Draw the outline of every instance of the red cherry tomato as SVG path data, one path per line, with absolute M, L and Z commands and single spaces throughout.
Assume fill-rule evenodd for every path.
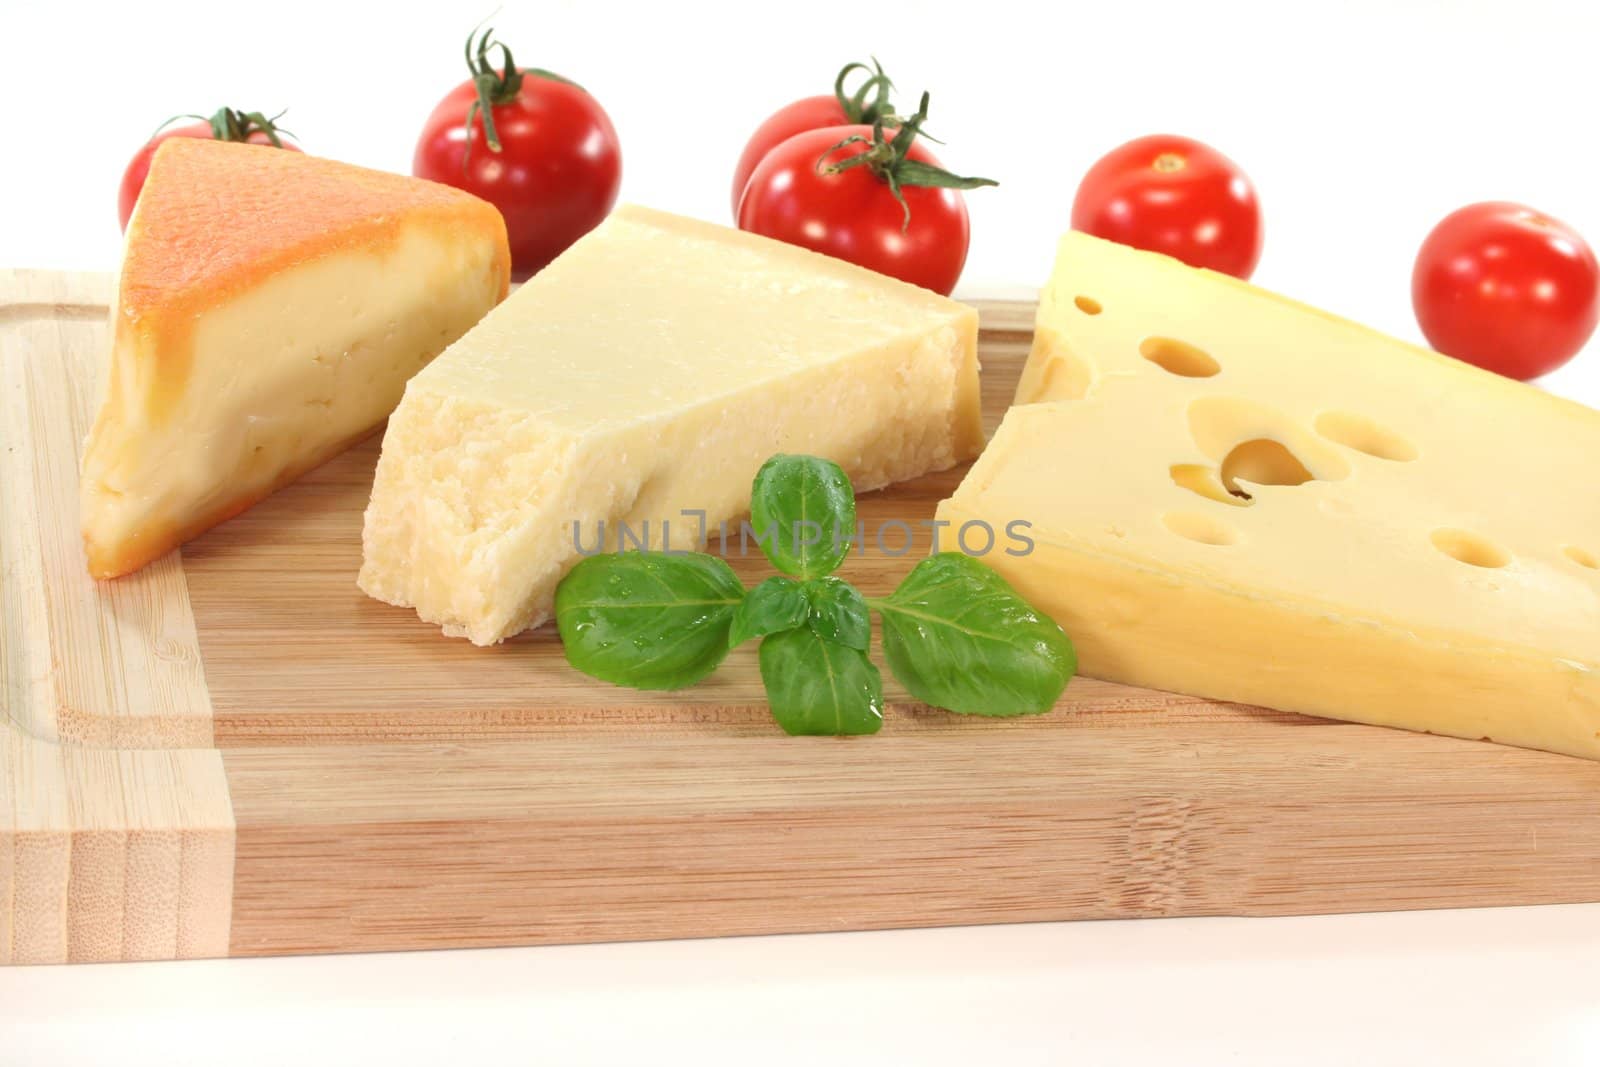
M 840 258 L 946 295 L 953 290 L 966 260 L 970 237 L 968 212 L 958 189 L 915 186 L 903 186 L 904 206 L 896 200 L 886 180 L 865 164 L 831 174 L 827 168 L 871 149 L 866 142 L 833 149 L 847 137 L 873 138 L 873 128 L 866 126 L 839 126 L 798 133 L 771 150 L 753 171 L 738 211 L 738 227 Z M 904 158 L 938 168 L 938 160 L 918 142 L 913 142 Z
M 846 65 L 836 77 L 833 94 L 806 97 L 785 106 L 767 118 L 750 137 L 736 165 L 731 192 L 732 215 L 737 219 L 740 201 L 753 170 L 771 150 L 791 137 L 809 130 L 845 125 L 869 125 L 894 111 L 889 96 L 893 84 L 874 59 L 872 66 L 857 62 Z M 869 75 L 853 92 L 846 92 L 846 82 L 858 71 Z
M 136 153 L 127 165 L 119 187 L 118 208 L 121 228 L 125 231 L 147 176 L 151 160 L 160 143 L 173 137 L 210 138 L 279 147 L 297 152 L 302 150 L 286 138 L 286 133 L 259 112 L 246 113 L 224 108 L 205 121 L 161 130 Z
M 1487 202 L 1467 206 L 1447 216 L 1429 233 L 1418 254 L 1412 278 L 1413 306 L 1423 332 L 1435 350 L 1512 378 L 1528 380 L 1552 371 L 1576 354 L 1592 334 L 1600 317 L 1600 267 L 1590 246 L 1570 227 L 1535 210 L 1515 203 Z
M 621 178 L 621 153 L 617 134 L 605 110 L 584 89 L 550 72 L 516 68 L 505 45 L 492 41 L 492 29 L 468 42 L 468 56 L 473 78 L 452 89 L 428 117 L 414 151 L 413 172 L 416 176 L 455 186 L 494 204 L 505 218 L 515 278 L 523 279 L 538 271 L 605 218 L 616 201 Z M 492 67 L 487 52 L 500 47 L 504 61 L 502 71 Z
M 819 95 L 797 100 L 776 112 L 763 122 L 752 135 L 740 156 L 734 172 L 731 193 L 732 213 L 737 220 L 740 202 L 754 170 L 772 149 L 797 134 L 816 129 L 850 125 L 851 121 L 836 97 Z
M 1263 239 L 1261 214 L 1255 191 L 1246 174 L 1226 156 L 1199 142 L 1170 134 L 1139 138 L 1114 149 L 1091 167 L 1077 190 L 1072 211 L 1072 228 L 1134 247 L 1167 254 L 1196 267 L 1208 268 L 1247 280 L 1259 261 Z

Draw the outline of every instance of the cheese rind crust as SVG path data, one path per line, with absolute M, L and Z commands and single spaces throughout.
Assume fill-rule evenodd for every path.
M 974 311 L 937 295 L 775 241 L 639 208 L 625 207 L 529 283 L 412 382 L 389 424 L 364 527 L 361 588 L 378 599 L 411 608 L 452 635 L 491 645 L 547 619 L 560 575 L 596 544 L 601 522 L 612 544 L 619 521 L 660 541 L 665 519 L 675 548 L 699 548 L 702 530 L 747 513 L 751 480 L 763 461 L 779 451 L 819 454 L 840 462 L 860 492 L 969 460 L 981 445 Z
M 1600 443 L 1600 414 L 1238 282 L 1074 233 L 1063 240 L 1017 400 L 989 447 L 937 516 L 951 523 L 1029 521 L 1035 549 L 1025 556 L 990 555 L 987 560 L 1073 636 L 1085 673 L 1112 680 L 1307 713 L 1600 758 L 1600 569 L 1600 496 L 1580 490 Z
M 96 419 L 85 445 L 80 515 L 88 566 L 99 579 L 129 573 L 248 507 L 373 431 L 398 401 L 405 381 L 493 306 L 506 292 L 510 270 L 503 223 L 492 205 L 443 186 L 277 150 L 176 138 L 159 148 L 130 226 L 112 319 L 112 344 Z

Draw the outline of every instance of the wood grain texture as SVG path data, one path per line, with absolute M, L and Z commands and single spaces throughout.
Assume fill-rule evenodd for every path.
M 603 745 L 576 736 L 484 743 L 238 749 L 224 754 L 239 826 L 231 953 L 239 955 L 587 941 L 1114 917 L 1288 914 L 1600 900 L 1600 765 L 1547 754 L 1332 722 L 1264 723 L 1245 709 L 1218 709 L 1209 722 L 1146 721 L 1110 731 L 1078 720 L 1062 730 L 1015 723 L 956 736 L 910 732 L 891 722 L 877 738 L 772 740 L 723 732 L 620 734 Z
M 213 750 L 118 750 L 90 748 L 39 740 L 8 719 L 0 719 L 0 963 L 48 963 L 208 957 L 226 953 L 231 925 L 234 843 L 233 817 L 221 755 Z
M 81 445 L 93 416 L 111 284 L 105 276 L 0 271 L 0 516 L 0 693 L 11 718 L 34 737 L 105 747 L 210 747 L 211 712 L 180 555 L 176 553 L 121 581 L 98 583 L 88 577 L 78 525 L 78 479 Z
M 7 271 L 0 274 L 0 964 L 214 956 L 225 952 L 230 928 L 233 851 L 232 815 L 220 755 L 211 749 L 210 709 L 180 559 L 175 555 L 130 581 L 96 584 L 86 576 L 76 518 L 78 448 L 89 423 L 111 282 L 102 277 Z M 143 746 L 175 746 L 198 749 L 138 751 Z
M 1102 917 L 1294 913 L 1600 900 L 1600 763 L 1315 719 L 1076 679 L 1055 714 L 1010 722 L 962 718 L 920 706 L 892 688 L 889 722 L 873 739 L 783 738 L 769 720 L 748 653 L 738 655 L 709 683 L 682 694 L 642 694 L 591 683 L 566 667 L 548 632 L 480 650 L 356 592 L 360 518 L 377 443 L 356 449 L 192 545 L 125 592 L 86 589 L 65 573 L 76 524 L 40 503 L 60 494 L 74 440 L 44 410 L 83 403 L 76 382 L 102 329 L 91 281 L 32 274 L 10 284 L 28 295 L 0 308 L 3 348 L 0 697 L 19 723 L 0 722 L 0 962 L 399 949 Z M 991 424 L 1005 404 L 1029 335 L 1028 307 L 984 306 L 985 401 Z M 867 522 L 928 518 L 959 470 L 862 498 Z M 846 572 L 871 591 L 887 590 L 926 548 L 927 530 L 906 557 L 860 557 Z M 158 648 L 192 604 L 193 636 L 173 663 Z M 64 744 L 211 744 L 219 750 L 121 750 Z M 42 460 L 13 458 L 36 434 L 50 443 Z M 756 556 L 734 562 L 747 582 L 768 573 Z

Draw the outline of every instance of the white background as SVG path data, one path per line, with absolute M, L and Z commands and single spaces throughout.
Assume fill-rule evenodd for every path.
M 624 199 L 725 221 L 730 168 L 747 134 L 776 105 L 826 89 L 842 62 L 877 54 L 910 98 L 927 87 L 946 164 L 1003 183 L 968 195 L 975 229 L 965 291 L 1040 283 L 1081 173 L 1103 151 L 1144 132 L 1180 132 L 1213 143 L 1246 167 L 1263 197 L 1268 242 L 1256 282 L 1415 340 L 1408 285 L 1413 252 L 1436 219 L 1475 199 L 1521 199 L 1600 241 L 1600 157 L 1595 134 L 1597 16 L 1588 0 L 1293 2 L 1036 3 L 546 3 L 507 3 L 494 22 L 524 64 L 548 67 L 583 83 L 609 110 L 624 144 Z M 338 1061 L 578 1061 L 665 1058 L 667 1048 L 741 1049 L 776 1061 L 894 1059 L 1091 1063 L 1600 1062 L 1600 907 L 1271 921 L 1179 920 L 381 957 L 0 971 L 0 1063 L 281 1061 L 293 1042 Z M 494 3 L 46 3 L 6 0 L 0 7 L 0 105 L 6 122 L 0 194 L 0 266 L 114 269 L 117 183 L 125 161 L 165 116 L 223 106 L 290 111 L 283 121 L 311 152 L 404 172 L 423 117 L 462 73 L 461 40 Z M 1600 343 L 1594 343 L 1548 387 L 1600 404 Z

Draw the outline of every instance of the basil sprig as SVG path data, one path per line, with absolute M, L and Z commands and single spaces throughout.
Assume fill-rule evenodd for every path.
M 854 492 L 839 465 L 813 456 L 776 455 L 760 469 L 752 490 L 752 516 L 758 542 L 774 567 L 783 572 L 746 591 L 725 561 L 709 555 L 632 552 L 590 556 L 568 573 L 556 590 L 556 618 L 569 663 L 601 680 L 642 689 L 672 689 L 692 684 L 712 672 L 733 646 L 760 638 L 759 665 L 774 718 L 790 734 L 848 735 L 877 733 L 883 722 L 883 679 L 870 659 L 870 608 L 882 617 L 886 657 L 895 675 L 919 701 L 954 712 L 990 716 L 1036 715 L 1053 707 L 1076 669 L 1074 646 L 1054 622 L 1030 606 L 1003 578 L 978 559 L 957 553 L 938 554 L 920 563 L 892 595 L 871 601 L 833 573 L 846 558 L 856 534 Z

